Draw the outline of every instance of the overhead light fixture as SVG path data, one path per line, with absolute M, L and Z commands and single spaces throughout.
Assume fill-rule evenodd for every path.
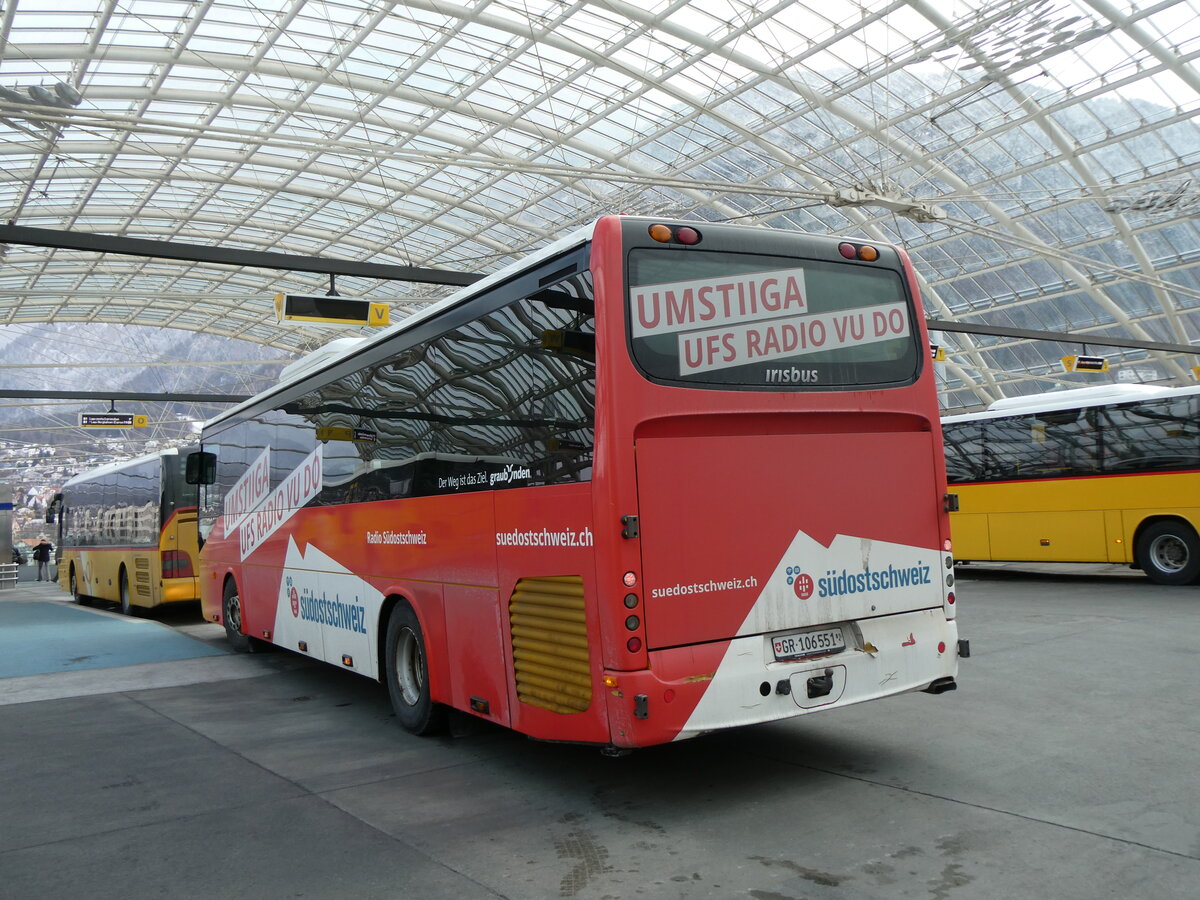
M 82 94 L 72 86 L 63 82 L 59 82 L 54 85 L 54 92 L 61 101 L 73 107 L 80 105 L 83 99 Z
M 63 82 L 58 82 L 50 87 L 32 85 L 21 88 L 11 88 L 0 86 L 0 101 L 25 107 L 33 106 L 54 108 L 67 110 L 78 106 L 83 100 L 82 94 L 75 88 Z M 43 122 L 36 118 L 36 113 L 31 115 L 23 110 L 17 113 L 0 109 L 0 115 L 18 116 L 39 127 L 48 127 L 47 123 Z
M 870 189 L 856 188 L 836 189 L 826 202 L 832 207 L 845 207 L 877 206 L 920 223 L 933 223 L 946 219 L 948 214 L 945 209 L 931 202 L 904 197 L 894 194 L 884 194 Z

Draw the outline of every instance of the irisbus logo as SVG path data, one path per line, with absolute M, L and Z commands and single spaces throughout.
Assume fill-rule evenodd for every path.
M 802 600 L 806 600 L 813 595 L 814 587 L 814 582 L 811 576 L 803 573 L 800 566 L 789 566 L 786 571 L 787 575 L 787 583 L 791 585 L 797 597 Z

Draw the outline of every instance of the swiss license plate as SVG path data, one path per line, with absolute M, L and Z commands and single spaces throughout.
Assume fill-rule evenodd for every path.
M 777 636 L 771 640 L 776 661 L 791 661 L 841 652 L 845 649 L 845 641 L 841 627 L 826 629 L 791 633 Z

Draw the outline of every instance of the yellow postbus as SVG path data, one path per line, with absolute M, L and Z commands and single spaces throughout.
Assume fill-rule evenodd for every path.
M 107 465 L 70 478 L 54 498 L 47 521 L 58 521 L 58 582 L 80 604 L 100 599 L 115 602 L 126 615 L 172 603 L 196 602 L 199 596 L 196 568 L 198 554 L 196 486 L 184 482 L 185 451 L 168 449 L 135 459 Z
M 1119 563 L 1142 569 L 1156 583 L 1179 585 L 1200 580 L 1200 387 L 1166 388 L 1138 385 L 1107 385 L 995 401 L 985 412 L 949 417 L 942 420 L 949 488 L 958 495 L 959 509 L 951 515 L 953 546 L 957 560 Z

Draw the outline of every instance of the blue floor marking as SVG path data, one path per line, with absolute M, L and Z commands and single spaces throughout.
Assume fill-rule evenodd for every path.
M 55 603 L 13 600 L 0 603 L 0 678 L 104 668 L 211 656 L 226 655 L 224 651 L 178 633 L 158 623 L 101 615 L 76 607 Z

